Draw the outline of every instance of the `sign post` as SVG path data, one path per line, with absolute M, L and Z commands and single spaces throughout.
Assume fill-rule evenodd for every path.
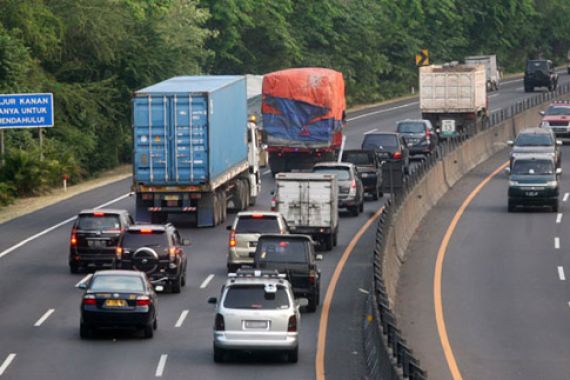
M 4 131 L 2 130 L 0 130 L 0 168 L 4 166 L 5 164 L 5 148 L 4 135 Z

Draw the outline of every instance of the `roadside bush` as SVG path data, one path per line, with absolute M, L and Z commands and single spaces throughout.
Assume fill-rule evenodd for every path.
M 15 190 L 13 185 L 8 183 L 0 182 L 0 207 L 6 206 L 12 203 L 13 203 L 14 199 Z

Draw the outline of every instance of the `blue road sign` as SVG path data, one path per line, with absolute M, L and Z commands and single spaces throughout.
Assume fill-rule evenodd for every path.
M 0 95 L 0 129 L 21 128 L 54 127 L 53 93 L 41 93 L 39 94 L 18 94 Z

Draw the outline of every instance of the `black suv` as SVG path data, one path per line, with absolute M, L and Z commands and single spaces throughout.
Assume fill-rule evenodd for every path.
M 553 91 L 557 88 L 558 76 L 551 60 L 541 60 L 528 60 L 525 70 L 524 81 L 524 88 L 525 92 L 533 92 L 535 87 L 547 87 L 549 91 Z
M 402 174 L 409 174 L 410 162 L 410 154 L 408 145 L 400 134 L 392 132 L 373 132 L 371 133 L 366 133 L 362 142 L 361 149 L 375 152 L 380 160 L 384 161 L 388 161 L 399 164 L 402 169 Z
M 164 225 L 132 225 L 122 235 L 116 250 L 116 268 L 136 270 L 146 273 L 151 282 L 155 285 L 169 286 L 172 293 L 180 293 L 182 288 L 186 283 L 187 258 L 182 247 L 191 244 L 186 240 L 182 240 L 177 230 L 171 223 Z
M 115 257 L 115 251 L 121 232 L 134 223 L 133 218 L 126 210 L 104 209 L 81 210 L 74 223 L 71 231 L 69 257 L 69 262 L 70 272 L 74 274 L 79 272 L 83 268 L 88 268 L 97 269 L 103 267 L 112 267 Z
M 254 267 L 258 269 L 274 269 L 287 275 L 289 281 L 292 285 L 295 297 L 308 299 L 307 311 L 315 312 L 320 301 L 320 272 L 317 267 L 316 261 L 321 259 L 321 255 L 315 255 L 314 243 L 309 235 L 288 235 L 264 234 L 259 237 L 254 259 Z
M 354 164 L 357 172 L 362 182 L 364 188 L 364 192 L 372 195 L 374 201 L 383 196 L 382 187 L 382 168 L 381 163 L 375 153 L 371 151 L 357 150 L 345 150 L 342 154 L 342 161 Z

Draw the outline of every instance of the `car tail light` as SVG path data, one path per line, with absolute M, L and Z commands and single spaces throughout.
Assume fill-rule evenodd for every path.
M 277 200 L 275 196 L 273 198 L 272 196 L 271 203 L 271 211 L 276 211 L 277 209 Z
M 95 296 L 91 295 L 85 295 L 83 299 L 83 304 L 86 305 L 96 305 L 96 301 Z
M 116 256 L 118 260 L 119 258 L 119 261 L 122 257 L 123 252 L 123 248 L 119 246 L 117 246 L 115 250 Z
M 287 331 L 290 332 L 297 332 L 297 319 L 296 315 L 291 315 L 288 322 L 288 326 Z
M 153 230 L 152 229 L 148 229 L 142 228 L 141 230 L 140 228 L 140 233 L 143 234 L 152 234 L 153 232 Z
M 149 306 L 151 303 L 151 301 L 149 297 L 147 296 L 138 296 L 136 300 L 136 306 Z
M 316 277 L 317 279 L 316 272 L 312 270 L 309 273 L 309 277 L 308 279 L 310 284 L 313 285 L 316 283 Z
M 71 246 L 77 246 L 77 238 L 76 231 L 77 230 L 73 229 L 71 235 L 70 242 Z
M 105 213 L 103 212 L 94 212 L 93 215 L 98 217 L 105 216 Z
M 177 248 L 175 247 L 170 247 L 168 251 L 169 255 L 169 258 L 171 262 L 175 261 L 175 259 L 177 252 Z
M 257 219 L 261 219 L 265 217 L 263 214 L 252 214 L 251 217 Z
M 430 138 L 431 133 L 429 129 L 430 128 L 426 128 L 425 138 L 428 139 Z
M 235 230 L 231 230 L 230 232 L 229 239 L 229 247 L 232 248 L 236 247 L 237 243 L 235 239 L 236 238 L 236 234 Z
M 215 322 L 214 329 L 217 331 L 224 331 L 225 329 L 225 324 L 223 316 L 219 313 L 217 313 L 215 318 Z
M 393 153 L 393 157 L 394 159 L 398 159 L 402 158 L 402 153 L 399 151 Z
M 356 181 L 357 180 L 353 179 L 351 184 L 351 188 L 354 189 L 356 189 L 357 185 L 356 187 Z

